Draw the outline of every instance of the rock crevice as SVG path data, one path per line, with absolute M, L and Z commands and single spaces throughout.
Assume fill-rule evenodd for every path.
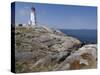
M 58 30 L 43 26 L 35 26 L 33 27 L 16 27 L 15 30 L 15 50 L 16 68 L 16 72 L 31 72 L 48 71 L 55 71 L 66 70 L 77 69 L 92 68 L 96 68 L 97 58 L 97 45 L 95 44 L 83 45 L 85 46 L 81 47 L 82 42 L 80 41 L 76 38 L 69 36 L 65 35 L 65 34 Z

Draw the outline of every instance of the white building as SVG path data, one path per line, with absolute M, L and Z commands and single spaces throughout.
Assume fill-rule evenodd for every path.
M 29 25 L 33 26 L 36 25 L 36 17 L 35 8 L 33 6 L 31 9 L 30 16 Z

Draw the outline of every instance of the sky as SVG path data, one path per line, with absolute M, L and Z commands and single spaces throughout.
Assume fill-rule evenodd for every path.
M 15 23 L 18 24 L 27 24 L 29 23 L 29 19 L 31 8 L 31 7 L 35 7 L 36 11 L 36 18 L 37 24 L 44 25 L 46 25 L 53 28 L 64 29 L 97 29 L 97 7 L 85 6 L 68 5 L 64 5 L 52 4 L 48 4 L 34 3 L 18 2 L 16 2 L 15 5 Z

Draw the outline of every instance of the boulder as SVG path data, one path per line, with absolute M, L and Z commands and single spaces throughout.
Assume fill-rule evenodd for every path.
M 87 69 L 96 68 L 97 66 L 97 45 L 95 44 L 91 44 L 89 45 L 85 45 L 81 48 L 79 48 L 79 50 L 73 53 L 68 57 L 65 59 L 65 61 L 55 68 L 53 69 L 56 70 L 67 70 L 80 69 Z
M 78 52 L 79 50 L 79 54 L 80 54 L 82 48 L 81 48 L 78 50 L 79 46 L 80 48 L 81 43 L 78 39 L 70 36 L 65 35 L 65 34 L 60 31 L 56 29 L 49 28 L 49 27 L 40 26 L 36 25 L 38 26 L 28 27 L 16 27 L 15 32 L 16 36 L 15 34 L 15 51 L 16 67 L 16 72 L 27 72 L 25 71 L 31 72 L 36 71 L 34 72 L 39 71 L 46 71 L 57 70 L 61 70 L 61 68 L 64 70 L 68 68 L 69 70 L 70 65 L 74 60 L 82 58 L 80 55 L 77 55 L 75 54 L 78 54 L 77 50 Z M 82 59 L 81 61 L 83 61 L 80 63 L 87 62 Z M 21 67 L 21 69 L 18 68 L 19 64 Z M 63 65 L 64 61 L 66 65 Z M 96 56 L 95 54 L 92 56 Z M 70 62 L 67 61 L 70 60 Z M 83 48 L 85 48 L 84 46 Z M 23 71 L 20 71 L 21 70 Z

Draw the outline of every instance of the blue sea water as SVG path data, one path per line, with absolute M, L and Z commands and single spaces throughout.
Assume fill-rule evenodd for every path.
M 67 35 L 72 36 L 77 38 L 81 41 L 87 43 L 97 43 L 97 30 L 72 30 L 64 29 L 60 29 L 60 31 L 61 31 Z

